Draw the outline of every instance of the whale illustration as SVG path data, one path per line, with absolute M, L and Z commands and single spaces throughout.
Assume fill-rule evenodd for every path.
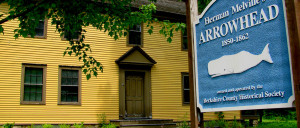
M 273 63 L 272 59 L 269 52 L 269 44 L 267 44 L 261 54 L 257 55 L 252 54 L 246 51 L 242 51 L 236 54 L 230 55 L 225 55 L 217 59 L 213 60 L 211 60 L 208 64 L 208 74 L 211 75 L 212 78 L 220 76 L 232 74 L 241 73 L 251 68 L 256 66 L 263 61 L 265 61 L 269 63 Z

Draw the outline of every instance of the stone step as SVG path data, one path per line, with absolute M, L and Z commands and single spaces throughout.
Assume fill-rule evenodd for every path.
M 127 119 L 125 120 L 110 120 L 110 122 L 115 124 L 116 125 L 120 128 L 176 128 L 176 124 L 175 122 L 174 124 L 172 119 Z
M 120 125 L 119 128 L 176 128 L 176 123 L 165 123 L 163 124 L 134 124 L 124 125 Z

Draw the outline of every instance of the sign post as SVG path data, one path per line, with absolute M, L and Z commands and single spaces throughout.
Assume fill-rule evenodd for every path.
M 258 109 L 277 108 L 292 107 L 295 98 L 293 86 L 293 79 L 298 76 L 293 76 L 294 68 L 291 67 L 296 63 L 291 57 L 291 53 L 296 47 L 290 43 L 292 39 L 288 30 L 286 8 L 284 0 L 241 0 L 237 1 L 227 0 L 213 0 L 194 23 L 194 55 L 197 101 L 197 105 L 203 113 L 204 112 Z
M 198 13 L 197 0 L 187 0 L 185 1 L 186 5 L 186 19 L 187 25 L 188 47 L 188 51 L 189 69 L 189 77 L 190 99 L 190 114 L 191 128 L 198 128 L 198 124 L 199 124 L 197 117 L 197 111 L 196 106 L 197 100 L 196 102 L 195 84 L 194 79 L 195 81 L 194 74 L 194 62 L 193 64 L 194 58 L 193 43 L 194 35 L 192 34 L 193 32 L 192 22 L 198 15 Z M 203 116 L 200 116 L 200 127 L 202 127 L 204 126 L 203 121 Z M 204 115 L 201 113 L 200 111 L 200 115 Z
M 295 10 L 300 10 L 300 2 L 296 0 L 286 0 L 286 6 L 288 26 L 290 43 L 291 50 L 292 64 L 293 75 L 294 83 L 295 98 L 296 98 L 295 102 L 296 106 L 297 118 L 297 127 L 300 128 L 300 100 L 299 102 L 300 96 L 300 55 L 299 32 L 299 25 L 297 28 L 297 20 L 296 18 L 299 18 L 299 12 L 298 13 L 297 11 L 298 15 L 296 14 Z M 300 20 L 299 19 L 298 20 L 298 26 L 300 22 Z

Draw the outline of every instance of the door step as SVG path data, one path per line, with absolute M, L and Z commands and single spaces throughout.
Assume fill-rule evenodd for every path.
M 110 120 L 111 123 L 113 123 L 120 128 L 176 128 L 176 123 L 174 123 L 172 119 L 131 119 L 129 120 Z

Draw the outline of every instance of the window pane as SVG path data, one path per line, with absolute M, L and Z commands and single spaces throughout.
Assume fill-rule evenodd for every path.
M 61 85 L 67 85 L 67 79 L 65 78 L 61 78 Z
M 72 72 L 69 70 L 67 70 L 67 76 L 68 78 L 72 77 Z
M 42 29 L 35 29 L 36 35 L 37 36 L 43 36 L 44 34 L 44 30 Z
M 61 89 L 61 101 L 68 102 L 78 102 L 78 87 L 76 86 L 62 86 Z
M 72 96 L 72 102 L 78 102 L 78 95 L 74 94 Z
M 188 49 L 187 37 L 183 37 L 183 47 L 182 45 L 183 49 Z
M 24 95 L 23 100 L 26 101 L 42 101 L 42 95 L 43 89 L 42 91 L 43 85 L 43 68 L 37 68 L 25 67 L 25 71 L 24 86 Z
M 44 34 L 44 20 L 40 21 L 39 22 L 39 23 L 37 27 L 35 28 L 36 36 L 43 36 Z
M 184 89 L 189 89 L 189 76 L 183 76 L 184 81 L 183 85 L 184 83 Z
M 24 99 L 22 100 L 27 101 L 31 100 L 29 99 L 30 97 L 30 93 L 25 92 L 24 95 Z
M 42 101 L 42 93 L 37 93 L 36 96 L 36 101 Z
M 129 36 L 129 44 L 132 44 L 141 45 L 141 32 L 138 32 L 130 31 Z
M 30 74 L 25 74 L 25 78 L 24 83 L 26 84 L 30 84 Z
M 65 77 L 63 78 L 67 77 L 67 70 L 62 70 L 62 77 Z
M 36 75 L 41 76 L 43 76 L 43 69 L 39 68 L 41 69 L 36 69 Z
M 30 93 L 30 101 L 36 101 L 36 93 Z
M 73 72 L 72 70 L 72 77 L 74 78 L 78 78 L 78 70 L 74 70 Z
M 134 27 L 130 29 L 129 34 L 129 44 L 141 45 L 141 25 L 134 25 L 136 26 L 132 26 Z
M 30 92 L 31 89 L 30 86 L 24 86 L 24 91 L 26 92 Z
M 36 86 L 31 86 L 31 88 L 30 92 L 35 93 L 36 91 Z
M 66 78 L 66 85 L 72 85 L 72 78 Z
M 61 82 L 62 80 L 61 87 L 61 101 L 64 102 L 78 102 L 78 86 L 67 86 L 70 85 L 78 85 L 78 70 L 64 70 L 66 69 L 62 70 L 62 75 Z
M 184 102 L 190 102 L 189 91 L 190 90 L 184 90 Z
M 68 95 L 67 94 L 66 102 L 72 102 L 72 96 Z
M 78 78 L 72 78 L 72 85 L 78 85 Z
M 31 83 L 29 84 L 38 84 L 36 83 L 37 79 L 36 81 L 36 76 L 31 76 Z
M 43 84 L 43 77 L 41 76 L 37 76 L 37 84 Z
M 42 93 L 42 86 L 37 86 L 36 92 L 38 93 Z
M 30 68 L 31 72 L 31 75 L 36 76 L 37 72 L 38 71 L 34 68 Z
M 61 94 L 61 100 L 62 102 L 66 102 L 66 94 Z

